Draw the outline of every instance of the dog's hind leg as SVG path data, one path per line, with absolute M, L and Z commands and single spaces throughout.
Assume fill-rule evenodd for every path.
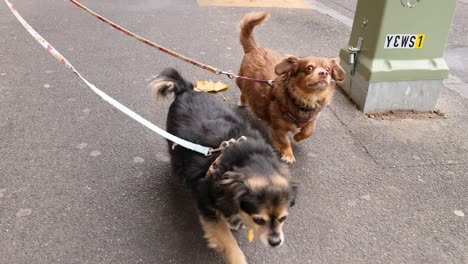
M 241 93 L 240 98 L 238 104 L 238 106 L 242 107 L 246 106 L 246 99 L 244 95 L 242 94 Z
M 207 219 L 200 215 L 200 221 L 202 225 L 203 229 L 205 233 L 205 237 L 208 241 L 209 246 L 224 254 L 227 264 L 247 264 L 246 259 L 238 244 L 230 230 L 230 225 L 223 216 L 218 216 L 216 220 Z

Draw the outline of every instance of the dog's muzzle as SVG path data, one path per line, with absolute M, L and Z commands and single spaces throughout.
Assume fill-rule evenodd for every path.
M 268 242 L 270 246 L 275 247 L 281 245 L 282 241 L 280 237 L 279 236 L 277 237 L 272 237 L 268 238 Z

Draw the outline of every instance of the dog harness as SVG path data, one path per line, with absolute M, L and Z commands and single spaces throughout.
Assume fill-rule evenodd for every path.
M 216 170 L 218 168 L 216 168 L 221 161 L 221 158 L 222 154 L 220 154 L 213 162 L 207 171 L 205 176 L 209 178 L 210 177 L 211 177 Z
M 280 109 L 284 117 L 295 124 L 298 128 L 301 128 L 305 126 L 317 118 L 316 114 L 314 112 L 311 117 L 306 119 L 299 119 L 294 116 L 288 109 L 287 106 L 283 105 L 281 105 Z
M 213 152 L 218 152 L 223 150 L 235 144 L 238 144 L 243 143 L 247 141 L 247 139 L 245 136 L 241 136 L 241 137 L 236 140 L 237 139 L 231 138 L 230 140 L 221 142 L 220 146 L 212 151 Z M 216 167 L 221 161 L 222 151 L 219 156 L 215 159 L 209 168 L 206 173 L 206 177 L 208 177 L 212 176 L 212 175 L 216 169 Z
M 280 104 L 280 110 L 285 118 L 292 122 L 299 128 L 301 128 L 305 126 L 311 122 L 316 119 L 318 114 L 323 107 L 322 105 L 319 107 L 314 108 L 310 107 L 305 107 L 301 106 L 289 92 L 286 88 L 286 94 L 287 96 L 291 101 L 294 105 L 296 107 L 302 112 L 306 113 L 311 116 L 307 118 L 298 118 L 291 113 L 287 105 Z

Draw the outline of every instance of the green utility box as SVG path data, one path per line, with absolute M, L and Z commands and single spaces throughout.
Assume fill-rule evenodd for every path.
M 402 110 L 433 111 L 442 85 L 442 80 L 448 78 L 448 67 L 444 59 L 443 55 L 456 5 L 456 0 L 358 0 L 352 31 L 348 45 L 340 51 L 340 63 L 347 73 L 347 80 L 341 85 L 344 90 L 359 107 L 366 113 L 386 112 L 392 110 Z

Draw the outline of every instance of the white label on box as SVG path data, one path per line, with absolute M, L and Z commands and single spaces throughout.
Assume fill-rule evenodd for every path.
M 425 38 L 425 34 L 387 34 L 385 37 L 385 44 L 384 48 L 387 49 L 416 49 L 423 48 Z

